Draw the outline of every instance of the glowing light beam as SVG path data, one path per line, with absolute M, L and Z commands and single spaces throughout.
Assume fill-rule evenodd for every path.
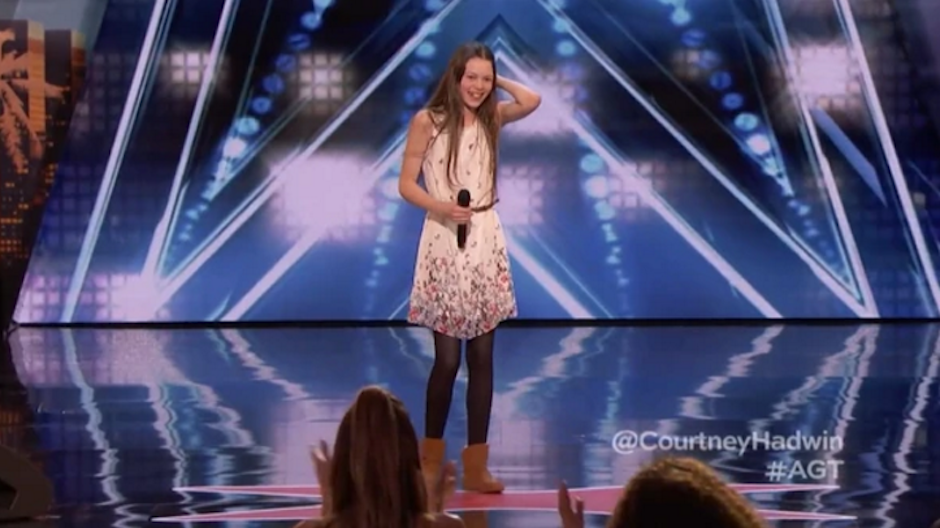
M 896 189 L 896 193 L 907 221 L 926 281 L 934 301 L 935 314 L 940 312 L 940 288 L 933 262 L 924 237 L 922 229 L 911 199 L 911 195 L 884 114 L 873 80 L 867 57 L 860 37 L 852 9 L 848 0 L 835 0 L 835 4 L 846 29 L 853 57 L 857 62 L 861 72 L 863 92 L 870 109 L 878 137 L 883 148 L 891 177 Z
M 193 256 L 182 264 L 161 287 L 159 295 L 151 300 L 147 310 L 152 315 L 167 302 L 198 272 L 200 268 L 214 256 L 238 231 L 286 182 L 283 176 L 298 159 L 307 158 L 317 151 L 336 131 L 378 88 L 411 54 L 436 28 L 440 21 L 447 17 L 463 0 L 455 0 L 426 23 L 421 28 L 343 109 L 310 145 L 289 159 L 277 170 L 272 171 L 271 175 L 219 225 L 193 253 Z
M 228 41 L 231 34 L 235 13 L 242 0 L 225 0 L 219 22 L 216 29 L 212 46 L 203 69 L 200 88 L 190 120 L 186 136 L 163 214 L 156 227 L 141 274 L 146 277 L 153 277 L 161 265 L 165 255 L 167 240 L 175 225 L 182 196 L 183 182 L 187 170 L 190 164 L 196 140 L 201 128 L 209 98 L 220 69 L 220 56 Z
M 72 321 L 91 261 L 120 171 L 130 139 L 130 132 L 136 125 L 143 100 L 147 95 L 145 89 L 158 63 L 156 55 L 165 42 L 166 33 L 176 6 L 176 0 L 156 0 L 149 22 L 131 84 L 106 167 L 103 174 L 101 184 L 77 260 L 63 304 L 63 308 L 60 318 L 60 323 L 68 323 Z
M 823 152 L 818 133 L 804 94 L 797 91 L 790 92 L 799 110 L 804 129 L 808 135 L 815 161 L 821 173 L 828 197 L 831 203 L 842 242 L 840 252 L 847 255 L 862 301 L 868 312 L 865 316 L 875 319 L 878 315 L 878 309 L 857 244 L 842 201 L 828 158 Z M 779 6 L 775 0 L 765 0 L 765 5 L 777 44 L 777 48 L 782 55 L 784 69 L 791 86 L 798 87 L 805 86 L 795 68 L 796 62 Z
M 702 152 L 646 98 L 642 94 L 629 80 L 568 17 L 549 0 L 538 0 L 552 15 L 566 24 L 568 33 L 655 119 L 717 180 L 775 235 L 802 260 L 824 285 L 851 310 L 861 318 L 874 317 L 872 310 L 849 293 L 844 285 L 837 279 L 802 246 L 786 233 L 759 207 L 752 203 L 708 157 Z
M 583 125 L 577 120 L 572 111 L 572 116 L 565 116 L 576 135 L 603 160 L 608 167 L 622 179 L 627 188 L 634 192 L 667 222 L 671 227 L 721 274 L 763 315 L 768 318 L 782 318 L 781 314 L 732 266 L 674 211 L 652 188 L 651 184 L 622 162 Z M 516 77 L 526 84 L 533 85 L 533 80 L 529 78 L 521 68 L 512 61 L 502 57 L 508 67 Z M 543 98 L 552 98 L 551 94 L 543 94 Z M 559 107 L 563 104 L 557 101 L 551 101 Z

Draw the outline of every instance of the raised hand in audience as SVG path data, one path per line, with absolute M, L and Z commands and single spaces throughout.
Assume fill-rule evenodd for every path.
M 573 508 L 572 507 L 569 491 L 565 483 L 561 481 L 558 491 L 558 511 L 562 524 L 562 528 L 584 528 L 584 504 L 581 498 L 575 496 L 575 504 Z
M 429 509 L 430 513 L 444 513 L 447 502 L 454 494 L 456 490 L 456 467 L 455 463 L 451 461 L 443 465 L 439 474 L 436 479 L 428 485 L 427 490 Z
M 326 442 L 321 440 L 319 446 L 311 448 L 311 457 L 315 470 L 321 491 L 322 505 L 322 513 L 323 517 L 327 517 L 330 513 L 328 510 L 331 503 L 330 477 L 332 470 L 333 461 L 330 449 Z

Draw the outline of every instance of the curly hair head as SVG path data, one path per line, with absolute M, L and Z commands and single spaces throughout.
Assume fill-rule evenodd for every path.
M 746 499 L 731 488 L 708 466 L 693 458 L 665 458 L 654 462 L 640 471 L 629 481 L 609 523 L 607 528 L 659 528 L 668 526 L 706 528 L 751 528 L 764 527 L 765 523 Z

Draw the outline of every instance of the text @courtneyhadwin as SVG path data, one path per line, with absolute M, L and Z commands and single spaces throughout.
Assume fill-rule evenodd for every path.
M 645 451 L 684 452 L 730 452 L 742 456 L 748 451 L 761 451 L 783 453 L 835 453 L 841 451 L 844 445 L 843 438 L 825 433 L 814 435 L 807 435 L 799 432 L 788 435 L 779 435 L 766 432 L 755 432 L 745 435 L 708 435 L 704 433 L 693 435 L 672 435 L 649 431 L 622 430 L 614 435 L 611 444 L 616 453 L 624 455 Z M 843 461 L 826 458 L 816 460 L 804 461 L 793 459 L 786 461 L 775 460 L 768 463 L 765 475 L 773 483 L 797 480 L 831 481 L 837 478 Z
M 826 451 L 833 452 L 840 451 L 843 447 L 842 438 L 824 433 L 818 435 L 807 435 L 800 433 L 789 435 L 777 435 L 766 432 L 756 432 L 746 435 L 708 435 L 701 433 L 694 435 L 675 435 L 661 434 L 654 431 L 640 431 L 622 430 L 615 434 L 612 440 L 612 448 L 619 454 L 629 454 L 639 451 L 712 451 L 735 452 L 740 456 L 747 452 L 760 450 L 781 452 L 788 451 Z

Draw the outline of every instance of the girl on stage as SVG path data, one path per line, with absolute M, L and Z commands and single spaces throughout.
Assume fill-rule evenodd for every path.
M 451 404 L 453 388 L 461 357 L 461 341 L 466 341 L 468 438 L 462 454 L 463 469 L 462 482 L 464 490 L 498 494 L 505 488 L 488 470 L 488 435 L 493 394 L 493 354 L 495 329 L 503 320 L 516 316 L 517 310 L 506 244 L 497 212 L 497 157 L 499 136 L 502 126 L 530 115 L 540 104 L 540 96 L 531 89 L 497 75 L 494 55 L 490 49 L 479 43 L 467 43 L 455 51 L 428 105 L 416 114 L 410 124 L 399 182 L 400 195 L 408 202 L 427 211 L 419 244 L 408 321 L 433 330 L 435 358 L 428 382 L 426 408 L 425 438 L 422 444 L 422 468 L 429 483 L 439 475 L 445 452 L 443 436 Z M 510 95 L 513 101 L 499 103 L 495 91 L 499 87 Z M 470 205 L 460 206 L 457 199 L 463 190 L 469 191 Z M 465 243 L 458 244 L 458 226 L 465 230 Z M 425 189 L 417 183 L 423 172 Z

